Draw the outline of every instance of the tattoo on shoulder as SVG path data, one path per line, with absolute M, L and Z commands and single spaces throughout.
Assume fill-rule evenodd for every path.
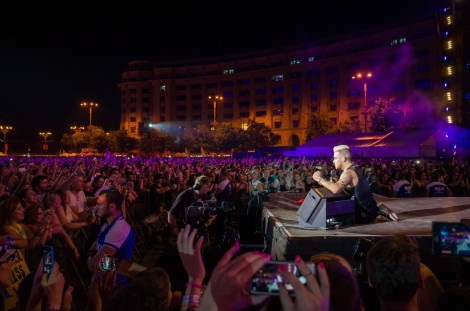
M 343 189 L 351 183 L 353 179 L 353 177 L 350 172 L 346 170 L 346 171 L 342 173 L 339 180 L 338 181 L 339 186 L 340 184 L 341 189 Z

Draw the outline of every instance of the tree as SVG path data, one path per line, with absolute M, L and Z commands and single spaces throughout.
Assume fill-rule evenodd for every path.
M 137 147 L 139 143 L 140 142 L 136 139 L 128 136 L 127 131 L 126 131 L 122 129 L 115 131 L 111 131 L 108 136 L 109 146 L 109 150 L 113 152 L 127 152 Z
M 217 151 L 227 151 L 238 148 L 241 135 L 243 134 L 241 129 L 237 129 L 233 127 L 230 123 L 223 122 L 218 124 L 215 130 L 214 141 Z
M 273 146 L 277 144 L 280 140 L 280 136 L 273 133 L 271 129 L 264 124 L 263 123 L 259 123 L 254 120 L 250 119 L 248 122 L 248 126 L 247 130 L 239 132 L 240 136 L 239 140 L 240 142 L 238 146 L 244 150 L 250 150 L 255 149 L 260 147 Z
M 403 112 L 396 106 L 391 104 L 391 100 L 385 100 L 380 98 L 375 102 L 375 106 L 370 108 L 371 114 L 372 127 L 373 131 L 382 132 L 387 132 L 393 130 L 398 130 L 402 128 Z
M 156 152 L 162 152 L 166 151 L 173 150 L 174 142 L 174 138 L 170 136 L 160 132 L 156 130 L 151 130 L 149 135 L 144 137 L 140 140 L 139 147 L 141 151 L 148 155 L 151 155 Z
M 319 113 L 317 114 L 313 114 L 308 123 L 307 134 L 307 140 L 310 140 L 317 137 L 321 135 L 327 134 L 331 132 L 332 126 L 331 122 L 326 114 L 323 114 Z

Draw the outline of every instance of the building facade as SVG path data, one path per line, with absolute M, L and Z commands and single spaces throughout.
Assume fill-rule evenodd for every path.
M 173 135 L 190 130 L 200 124 L 213 125 L 219 122 L 229 122 L 234 127 L 244 128 L 250 118 L 268 126 L 281 137 L 280 146 L 295 146 L 306 142 L 309 121 L 314 114 L 327 115 L 333 127 L 347 122 L 359 124 L 361 131 L 370 131 L 370 118 L 367 108 L 375 104 L 379 98 L 388 104 L 398 106 L 405 114 L 422 109 L 433 109 L 448 123 L 465 123 L 465 90 L 464 67 L 461 63 L 463 57 L 462 34 L 455 31 L 453 6 L 444 7 L 441 11 L 413 22 L 377 30 L 363 32 L 301 46 L 264 53 L 257 53 L 183 62 L 160 64 L 139 60 L 131 61 L 118 86 L 121 93 L 121 129 L 125 129 L 132 136 L 138 138 L 151 126 Z M 222 101 L 213 98 L 221 95 Z

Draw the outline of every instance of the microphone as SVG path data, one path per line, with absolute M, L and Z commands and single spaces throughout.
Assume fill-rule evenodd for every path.
M 336 174 L 336 170 L 330 170 L 330 181 L 333 182 L 334 180 L 334 178 Z

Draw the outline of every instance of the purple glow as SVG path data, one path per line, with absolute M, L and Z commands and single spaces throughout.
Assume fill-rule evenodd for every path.
M 447 134 L 444 135 L 446 136 L 444 137 L 449 138 Z
M 449 111 L 449 107 L 446 107 L 446 111 Z
M 447 30 L 445 33 L 445 36 L 448 36 L 449 34 L 449 32 Z
M 443 59 L 445 61 L 447 61 L 447 56 L 444 56 Z
M 444 83 L 444 87 L 447 88 L 448 84 L 446 83 Z

